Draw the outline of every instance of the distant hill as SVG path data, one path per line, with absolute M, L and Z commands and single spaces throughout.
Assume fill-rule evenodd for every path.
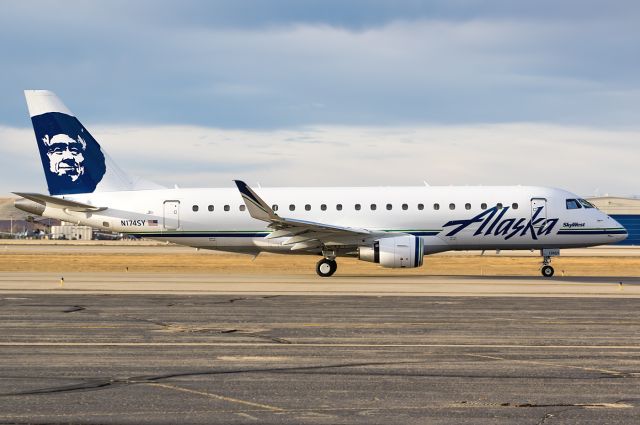
M 0 220 L 9 220 L 12 218 L 15 220 L 22 220 L 27 218 L 30 214 L 17 209 L 13 206 L 14 202 L 17 198 L 0 198 Z

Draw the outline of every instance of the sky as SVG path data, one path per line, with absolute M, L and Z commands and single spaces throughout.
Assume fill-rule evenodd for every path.
M 0 26 L 0 197 L 12 191 L 47 191 L 22 91 L 26 89 L 47 89 L 55 91 L 123 169 L 168 187 L 232 187 L 233 178 L 264 186 L 412 185 L 527 184 L 561 187 L 585 195 L 639 195 L 640 123 L 640 2 L 584 0 L 517 2 L 511 0 L 275 1 L 38 1 L 2 2 Z

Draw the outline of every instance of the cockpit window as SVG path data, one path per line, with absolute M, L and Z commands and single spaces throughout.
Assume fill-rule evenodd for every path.
M 587 209 L 594 208 L 595 208 L 595 206 L 589 202 L 583 199 L 581 199 L 577 200 L 581 203 L 584 208 L 589 208 Z
M 567 199 L 566 202 L 566 209 L 570 210 L 573 209 L 578 209 L 582 208 L 580 203 L 575 199 Z

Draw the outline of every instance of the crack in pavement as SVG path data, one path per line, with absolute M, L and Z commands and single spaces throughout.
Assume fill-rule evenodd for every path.
M 633 408 L 634 405 L 620 400 L 610 403 L 603 402 L 583 403 L 516 403 L 506 402 L 500 403 L 496 402 L 492 403 L 462 401 L 457 403 L 454 403 L 450 406 L 467 407 L 500 407 L 523 408 L 539 408 L 543 407 L 545 408 L 562 407 L 594 409 L 615 408 Z
M 554 418 L 559 415 L 565 412 L 567 412 L 571 410 L 575 410 L 583 408 L 584 407 L 578 406 L 568 406 L 567 408 L 560 410 L 550 412 L 546 412 L 540 420 L 540 421 L 535 424 L 538 425 L 542 425 L 546 423 L 548 419 Z
M 381 366 L 399 364 L 424 363 L 423 361 L 408 361 L 406 362 L 378 362 L 354 363 L 291 367 L 246 369 L 216 370 L 195 371 L 146 376 L 138 376 L 123 378 L 87 379 L 82 383 L 63 386 L 44 388 L 26 391 L 10 393 L 0 393 L 0 397 L 9 397 L 83 391 L 104 389 L 111 386 L 145 384 L 175 378 L 197 376 L 209 376 L 233 374 L 246 373 L 264 373 L 297 372 L 338 368 L 362 367 L 371 366 Z
M 20 304 L 19 307 L 52 307 L 61 308 L 63 313 L 69 313 L 86 310 L 86 307 L 78 305 L 72 305 L 70 306 L 62 304 Z
M 69 313 L 86 310 L 86 307 L 75 305 L 74 305 L 65 310 L 63 310 L 63 313 Z
M 280 344 L 291 344 L 292 342 L 284 338 L 276 337 L 260 334 L 250 330 L 245 330 L 234 328 L 217 328 L 197 327 L 166 322 L 159 320 L 140 317 L 127 314 L 110 313 L 102 311 L 94 311 L 88 312 L 86 307 L 74 305 L 65 310 L 64 313 L 79 311 L 83 311 L 104 318 L 114 317 L 123 318 L 139 322 L 148 323 L 161 327 L 170 332 L 185 333 L 203 333 L 226 334 L 237 334 L 247 336 L 253 338 L 274 342 Z M 235 297 L 224 301 L 208 303 L 207 305 L 218 304 L 228 304 L 246 300 L 259 299 L 271 299 L 280 297 L 280 295 L 269 295 L 258 297 Z M 170 304 L 171 307 L 177 304 Z
M 194 371 L 145 376 L 137 376 L 125 378 L 87 379 L 87 382 L 59 387 L 44 388 L 20 392 L 0 394 L 0 397 L 7 397 L 81 391 L 104 389 L 111 386 L 145 384 L 175 378 L 187 377 L 225 375 L 251 373 L 296 373 L 311 372 L 327 374 L 381 376 L 407 376 L 430 377 L 475 377 L 466 375 L 420 374 L 403 373 L 399 374 L 389 373 L 378 373 L 371 371 L 360 373 L 345 370 L 333 371 L 329 369 L 342 369 L 364 367 L 386 366 L 393 365 L 422 364 L 426 361 L 404 361 L 402 362 L 368 362 L 289 367 L 245 369 L 217 370 Z M 562 404 L 533 404 L 527 403 L 519 404 L 505 403 L 492 405 L 499 405 L 503 407 L 570 407 L 593 408 L 619 408 L 634 407 L 630 404 L 623 402 L 627 400 L 620 400 L 613 403 Z M 457 406 L 466 405 L 470 407 L 475 403 L 461 402 Z M 512 379 L 512 377 L 493 377 Z M 487 376 L 476 376 L 481 379 Z

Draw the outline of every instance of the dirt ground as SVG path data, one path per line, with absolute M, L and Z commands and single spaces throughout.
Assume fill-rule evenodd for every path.
M 87 252 L 0 252 L 0 272 L 125 272 L 191 273 L 226 274 L 289 274 L 306 275 L 315 273 L 315 264 L 320 258 L 313 256 L 303 256 L 263 254 L 254 259 L 247 255 L 216 254 L 195 251 L 188 253 L 168 253 L 159 248 L 158 253 L 146 251 L 141 253 Z M 386 269 L 374 264 L 347 258 L 339 258 L 338 274 L 379 275 L 461 275 L 534 276 L 539 274 L 540 257 L 459 255 L 453 256 L 435 255 L 425 257 L 424 267 L 413 269 Z M 553 264 L 557 276 L 640 276 L 640 257 L 592 256 L 554 257 Z

